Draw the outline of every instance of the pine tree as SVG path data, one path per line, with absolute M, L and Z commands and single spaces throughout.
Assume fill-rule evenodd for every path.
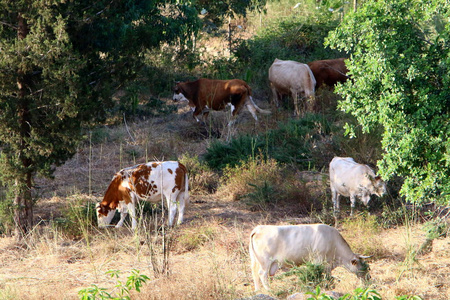
M 198 30 L 198 17 L 193 9 L 178 3 L 171 4 L 166 1 L 142 1 L 38 0 L 0 0 L 0 170 L 0 179 L 9 189 L 9 197 L 13 198 L 15 234 L 19 240 L 33 226 L 33 201 L 32 197 L 33 179 L 36 174 L 51 176 L 55 167 L 62 164 L 74 154 L 82 135 L 83 127 L 104 120 L 107 110 L 114 106 L 111 97 L 116 88 L 134 77 L 142 64 L 143 53 L 146 49 L 159 46 L 160 42 L 173 40 L 184 30 Z

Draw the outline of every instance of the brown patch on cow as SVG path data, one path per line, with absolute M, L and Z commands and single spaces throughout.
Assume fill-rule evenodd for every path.
M 309 62 L 308 65 L 314 75 L 316 82 L 316 89 L 320 88 L 323 84 L 332 88 L 336 83 L 341 82 L 345 82 L 348 78 L 347 74 L 348 70 L 345 64 L 345 58 L 337 58 L 339 59 L 320 60 Z
M 175 170 L 175 185 L 173 189 L 172 188 L 172 192 L 175 192 L 176 189 L 179 189 L 181 193 L 185 191 L 185 183 L 187 171 L 186 167 L 183 164 L 179 163 L 179 167 Z
M 124 201 L 128 204 L 131 200 L 128 189 L 122 186 L 124 175 L 122 171 L 115 175 L 107 189 L 107 190 L 98 210 L 99 213 L 105 216 L 110 212 L 108 211 L 114 210 L 117 208 L 120 201 Z
M 173 174 L 173 172 L 169 167 L 168 172 L 171 174 Z
M 151 166 L 154 168 L 157 168 L 159 165 L 159 163 L 155 162 L 153 162 Z
M 157 192 L 157 186 L 150 183 L 146 180 L 149 178 L 152 171 L 152 167 L 155 168 L 159 164 L 153 163 L 151 168 L 145 164 L 138 165 L 131 175 L 131 182 L 133 191 L 138 195 L 142 197 L 151 193 L 156 194 Z

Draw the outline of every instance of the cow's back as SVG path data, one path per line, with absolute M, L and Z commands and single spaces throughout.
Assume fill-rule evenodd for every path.
M 336 256 L 336 252 L 342 248 L 349 250 L 348 245 L 336 229 L 327 225 L 321 224 L 313 224 L 311 225 L 288 225 L 284 226 L 262 225 L 256 227 L 252 233 L 252 242 L 256 253 L 256 257 L 276 259 L 281 265 L 287 261 L 299 264 L 311 260 L 332 262 Z
M 289 93 L 291 89 L 302 91 L 306 89 L 310 89 L 314 90 L 314 86 L 315 82 L 309 67 L 305 64 L 294 61 L 285 61 L 276 59 L 269 69 L 269 81 L 281 92 L 287 94 Z
M 324 84 L 330 86 L 334 86 L 338 82 L 345 82 L 348 78 L 347 74 L 348 70 L 345 64 L 345 58 L 336 58 L 338 59 L 319 60 L 307 63 L 310 68 L 316 80 L 316 84 L 317 88 Z

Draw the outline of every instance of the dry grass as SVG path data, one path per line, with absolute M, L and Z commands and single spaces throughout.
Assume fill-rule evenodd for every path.
M 54 181 L 39 179 L 39 198 L 35 211 L 37 225 L 24 244 L 17 245 L 11 237 L 1 237 L 0 242 L 0 299 L 78 299 L 77 292 L 94 284 L 114 292 L 115 280 L 104 274 L 109 270 L 121 270 L 120 280 L 125 281 L 131 270 L 136 269 L 150 277 L 150 281 L 146 283 L 139 294 L 133 293 L 133 299 L 235 299 L 254 295 L 247 248 L 248 236 L 253 227 L 259 224 L 289 224 L 311 222 L 310 215 L 300 215 L 284 203 L 267 212 L 250 211 L 241 203 L 223 199 L 217 194 L 191 193 L 191 203 L 186 212 L 186 222 L 173 232 L 174 240 L 169 258 L 169 276 L 162 276 L 155 273 L 152 266 L 149 242 L 153 242 L 160 259 L 160 237 L 145 226 L 136 236 L 128 228 L 100 230 L 91 227 L 78 239 L 67 238 L 61 230 L 49 225 L 54 218 L 60 217 L 69 205 L 80 198 L 93 202 L 99 201 L 114 173 L 122 167 L 152 159 L 175 159 L 185 153 L 202 153 L 209 143 L 208 137 L 200 138 L 202 131 L 194 125 L 186 106 L 179 105 L 179 113 L 169 117 L 128 124 L 130 134 L 123 128 L 108 128 L 105 140 L 82 148 L 75 157 L 57 170 Z M 374 257 L 369 260 L 373 281 L 372 286 L 380 292 L 384 299 L 391 299 L 404 294 L 417 294 L 425 299 L 450 300 L 450 237 L 434 241 L 432 251 L 407 264 L 409 249 L 417 249 L 425 238 L 419 224 L 385 230 L 368 226 L 363 222 L 354 222 L 351 226 L 343 227 L 341 231 L 355 252 L 376 252 Z M 335 278 L 334 290 L 340 293 L 347 293 L 363 285 L 355 276 L 341 267 L 332 271 Z M 302 177 L 302 186 L 308 186 L 310 197 L 326 197 L 323 184 L 314 184 Z M 236 127 L 240 131 L 255 132 L 265 128 L 255 128 L 251 116 L 241 116 Z M 274 291 L 289 290 L 292 285 L 291 278 L 273 280 Z M 269 121 L 262 119 L 260 127 L 269 126 Z M 222 125 L 215 125 L 214 129 L 220 131 Z M 224 116 L 217 113 L 219 119 Z

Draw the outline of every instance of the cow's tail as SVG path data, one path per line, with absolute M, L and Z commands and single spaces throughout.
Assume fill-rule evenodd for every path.
M 188 176 L 188 172 L 186 172 L 185 175 L 185 189 L 184 193 L 185 205 L 188 205 L 189 203 L 189 185 Z
M 313 74 L 311 69 L 310 69 L 308 65 L 306 65 L 310 76 L 310 78 L 312 85 L 312 96 L 313 96 L 315 92 L 316 80 Z
M 250 105 L 254 107 L 254 109 L 260 113 L 265 114 L 271 114 L 271 111 L 269 110 L 265 110 L 258 107 L 253 100 L 252 96 L 249 95 L 248 98 L 248 105 Z

